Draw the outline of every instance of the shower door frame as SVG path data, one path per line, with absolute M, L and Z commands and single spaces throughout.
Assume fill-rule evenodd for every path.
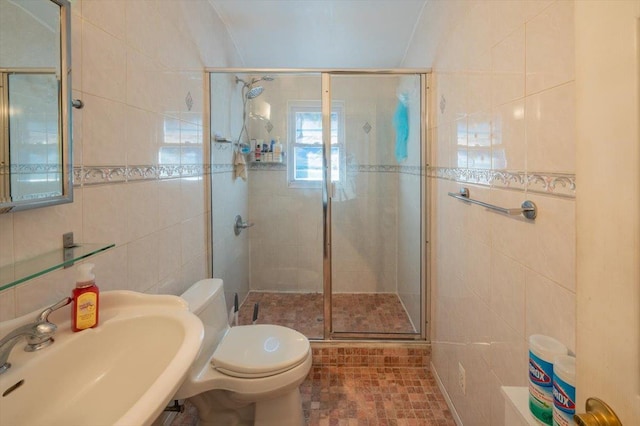
M 210 105 L 211 99 L 209 79 L 212 73 L 298 74 L 315 74 L 321 77 L 322 120 L 323 126 L 323 174 L 322 197 L 323 221 L 323 303 L 324 341 L 339 340 L 355 340 L 364 341 L 369 340 L 430 341 L 429 329 L 430 307 L 430 272 L 428 260 L 430 259 L 429 218 L 428 161 L 430 150 L 428 126 L 430 119 L 430 83 L 432 72 L 430 68 L 382 69 L 355 69 L 271 68 L 205 68 L 205 99 L 207 104 L 204 109 L 205 122 L 210 123 Z M 420 333 L 377 333 L 355 332 L 335 332 L 332 328 L 332 291 L 331 226 L 331 199 L 329 195 L 332 191 L 330 163 L 331 141 L 330 129 L 331 99 L 331 77 L 338 75 L 420 75 L 420 106 L 421 110 L 420 137 L 420 200 L 421 242 L 420 293 Z M 211 248 L 213 242 L 212 233 L 214 229 L 210 229 L 209 236 Z
M 355 339 L 361 340 L 368 339 L 403 340 L 429 340 L 428 326 L 429 308 L 427 304 L 429 287 L 429 269 L 427 264 L 429 248 L 428 231 L 429 227 L 427 211 L 429 207 L 427 189 L 428 148 L 427 129 L 429 114 L 428 106 L 429 90 L 428 82 L 431 71 L 426 69 L 390 69 L 376 70 L 350 69 L 348 70 L 326 70 L 321 72 L 322 110 L 323 170 L 322 200 L 323 206 L 323 286 L 324 308 L 324 340 Z M 420 312 L 420 333 L 382 333 L 338 331 L 333 330 L 332 305 L 333 288 L 332 277 L 332 243 L 331 239 L 332 223 L 332 195 L 334 188 L 331 177 L 331 109 L 332 101 L 331 80 L 332 76 L 351 76 L 364 75 L 420 75 L 420 172 L 421 177 L 420 184 L 421 209 L 420 216 L 421 251 L 420 282 L 421 307 Z

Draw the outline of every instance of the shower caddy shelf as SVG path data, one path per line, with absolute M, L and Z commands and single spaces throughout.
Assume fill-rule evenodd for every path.
M 274 164 L 284 163 L 286 158 L 286 153 L 284 152 L 281 153 L 279 159 L 275 159 L 265 160 L 270 155 L 274 153 L 270 152 L 262 152 L 260 161 L 255 161 L 255 151 L 252 150 L 246 154 L 244 154 L 248 156 L 247 161 L 253 163 L 276 163 Z M 226 149 L 226 146 L 238 146 L 238 143 L 227 139 L 214 139 L 213 141 L 219 149 Z
M 273 159 L 265 160 L 265 158 L 269 158 L 268 156 L 274 153 L 270 152 L 267 152 L 261 153 L 261 157 L 260 161 L 256 161 L 255 156 L 255 151 L 251 151 L 248 155 L 248 161 L 254 163 L 284 163 L 285 161 L 286 155 L 283 151 L 280 155 L 278 159 Z

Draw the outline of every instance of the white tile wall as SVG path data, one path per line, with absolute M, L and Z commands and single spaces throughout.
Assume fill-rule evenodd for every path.
M 158 149 L 165 143 L 164 124 L 166 120 L 178 120 L 181 135 L 175 143 L 202 142 L 202 135 L 208 134 L 208 124 L 204 124 L 203 67 L 239 66 L 235 50 L 218 17 L 206 0 L 152 1 L 121 1 L 77 0 L 72 3 L 72 48 L 74 97 L 84 100 L 85 109 L 73 111 L 74 135 L 74 165 L 84 167 L 158 165 Z M 121 183 L 109 183 L 76 187 L 72 204 L 0 215 L 0 266 L 60 247 L 61 234 L 73 230 L 77 241 L 116 243 L 115 248 L 93 258 L 97 282 L 103 290 L 120 289 L 178 294 L 196 280 L 208 275 L 209 254 L 207 239 L 210 206 L 208 200 L 206 178 L 192 177 Z M 54 272 L 0 293 L 0 320 L 14 317 L 39 308 L 68 294 L 74 285 L 75 268 Z M 188 110 L 185 101 L 188 92 L 193 96 L 193 108 Z M 202 163 L 210 162 L 205 154 Z
M 575 116 L 575 85 L 571 82 L 530 96 L 526 97 L 526 150 L 527 168 L 532 171 L 541 170 L 549 172 L 575 172 L 575 127 L 573 123 Z
M 433 177 L 431 181 L 433 210 L 431 232 L 431 290 L 433 363 L 464 425 L 504 425 L 504 404 L 500 389 L 501 385 L 527 385 L 527 339 L 530 334 L 541 333 L 556 337 L 571 348 L 575 348 L 575 238 L 575 198 L 526 193 L 526 185 L 507 180 L 484 186 L 464 184 Z M 488 128 L 490 132 L 490 169 L 525 174 L 575 173 L 573 30 L 573 1 L 539 1 L 432 2 L 427 5 L 404 64 L 410 66 L 432 66 L 435 74 L 432 95 L 432 148 L 431 165 L 437 168 L 480 168 L 477 152 L 484 149 L 479 129 Z M 534 223 L 516 217 L 506 217 L 448 197 L 447 192 L 455 192 L 462 186 L 470 187 L 472 198 L 507 207 L 516 207 L 526 199 L 534 201 L 540 210 Z M 463 395 L 457 383 L 458 362 L 466 368 L 467 394 Z
M 538 92 L 574 80 L 574 48 L 573 1 L 563 0 L 555 2 L 548 7 L 542 10 L 540 14 L 526 22 L 527 46 L 526 77 L 527 95 Z
M 525 29 L 522 25 L 491 48 L 492 62 L 491 72 L 492 80 L 492 105 L 497 106 L 522 98 L 525 92 Z
M 249 174 L 249 218 L 256 225 L 248 231 L 251 263 L 251 288 L 256 290 L 322 292 L 322 206 L 320 189 L 295 189 L 286 187 L 286 171 L 262 171 L 252 170 Z

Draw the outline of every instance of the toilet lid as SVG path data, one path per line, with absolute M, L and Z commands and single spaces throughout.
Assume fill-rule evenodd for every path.
M 300 333 L 292 329 L 276 325 L 259 325 L 238 326 L 231 328 L 222 340 L 214 352 L 211 362 L 215 368 L 226 374 L 238 377 L 263 377 L 280 373 L 294 367 L 303 362 L 309 352 L 310 345 L 308 339 Z

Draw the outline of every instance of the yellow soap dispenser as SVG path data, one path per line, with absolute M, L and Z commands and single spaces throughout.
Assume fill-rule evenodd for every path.
M 99 306 L 99 290 L 95 283 L 95 277 L 92 271 L 94 264 L 89 263 L 78 266 L 78 276 L 76 286 L 72 293 L 72 330 L 75 332 L 98 326 Z

